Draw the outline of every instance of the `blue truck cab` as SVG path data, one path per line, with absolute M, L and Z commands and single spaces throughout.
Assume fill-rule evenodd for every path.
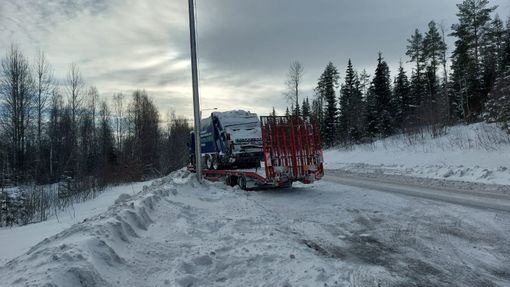
M 207 118 L 201 120 L 201 130 L 200 134 L 201 142 L 201 158 L 206 169 L 250 168 L 258 167 L 263 156 L 262 138 L 261 133 L 260 121 L 257 114 L 241 110 L 223 112 L 214 112 Z M 195 158 L 194 149 L 194 131 L 191 132 L 189 150 L 192 164 Z

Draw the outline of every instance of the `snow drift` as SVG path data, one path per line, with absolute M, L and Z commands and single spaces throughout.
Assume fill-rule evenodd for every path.
M 134 196 L 123 193 L 107 211 L 78 223 L 63 231 L 42 241 L 31 248 L 27 253 L 12 260 L 0 268 L 0 273 L 4 279 L 14 279 L 1 281 L 0 286 L 109 286 L 130 271 L 123 267 L 129 263 L 118 253 L 125 250 L 127 244 L 134 238 L 139 238 L 139 231 L 146 231 L 149 225 L 153 222 L 149 214 L 156 203 L 169 194 L 170 190 L 149 190 L 146 186 L 142 192 Z
M 478 123 L 466 126 L 455 126 L 448 129 L 445 135 L 436 138 L 426 132 L 413 135 L 399 135 L 377 141 L 371 144 L 358 145 L 350 149 L 332 149 L 325 152 L 325 168 L 347 170 L 358 173 L 375 173 L 395 175 L 403 175 L 432 178 L 496 184 L 510 185 L 510 136 L 505 133 L 495 124 Z

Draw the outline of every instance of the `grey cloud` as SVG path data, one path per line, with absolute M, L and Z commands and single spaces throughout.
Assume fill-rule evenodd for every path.
M 223 109 L 243 108 L 266 114 L 275 106 L 282 113 L 286 105 L 282 95 L 288 64 L 294 60 L 301 60 L 305 66 L 303 96 L 312 96 L 314 84 L 327 63 L 332 60 L 343 74 L 348 58 L 352 58 L 357 69 L 366 68 L 369 73 L 373 71 L 378 51 L 382 51 L 385 58 L 394 69 L 400 60 L 407 61 L 404 55 L 406 40 L 415 28 L 425 29 L 428 21 L 434 20 L 448 27 L 456 21 L 456 1 L 434 0 L 310 0 L 197 0 L 197 15 L 202 103 L 204 108 L 218 107 Z M 192 115 L 189 58 L 189 38 L 187 14 L 187 1 L 167 0 L 81 0 L 3 0 L 0 9 L 0 37 L 5 40 L 0 44 L 0 51 L 4 51 L 9 42 L 19 43 L 29 54 L 40 48 L 45 50 L 59 77 L 63 79 L 71 61 L 79 64 L 88 84 L 97 86 L 105 98 L 118 91 L 129 93 L 138 88 L 147 90 L 163 110 L 173 109 L 179 114 L 188 116 Z M 507 0 L 491 0 L 500 7 L 497 11 L 504 20 L 510 15 L 510 5 Z

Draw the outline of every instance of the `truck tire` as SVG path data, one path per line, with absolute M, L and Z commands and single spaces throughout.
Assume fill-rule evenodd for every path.
M 212 159 L 210 155 L 205 155 L 205 165 L 208 170 L 212 170 L 213 166 Z
M 214 155 L 212 157 L 212 169 L 217 170 L 219 170 L 221 166 L 219 160 L 218 156 Z
M 239 176 L 238 179 L 238 183 L 239 187 L 243 190 L 247 190 L 247 181 L 245 176 Z

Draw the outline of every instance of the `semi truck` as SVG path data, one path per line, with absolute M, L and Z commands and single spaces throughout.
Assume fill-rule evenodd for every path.
M 241 110 L 235 110 L 223 112 L 214 112 L 208 117 L 201 120 L 201 155 L 203 166 L 211 170 L 215 170 L 237 168 L 252 168 L 260 166 L 262 158 L 262 138 L 259 119 L 257 114 Z M 192 131 L 190 148 L 191 162 L 194 162 L 195 155 L 193 147 L 194 145 L 194 131 Z
M 201 139 L 207 141 L 202 143 L 202 153 L 206 162 L 214 156 L 223 156 L 223 161 L 227 160 L 233 163 L 240 158 L 249 158 L 253 166 L 240 168 L 232 164 L 228 166 L 223 164 L 222 168 L 215 167 L 215 161 L 209 161 L 202 170 L 203 177 L 212 181 L 222 181 L 227 185 L 233 186 L 237 185 L 244 190 L 290 187 L 295 182 L 309 184 L 324 177 L 323 154 L 320 142 L 320 135 L 318 127 L 312 119 L 290 116 L 263 116 L 258 119 L 253 113 L 237 111 L 224 113 L 212 113 L 210 126 L 206 125 L 202 128 Z M 238 148 L 233 151 L 240 151 L 244 148 L 245 155 L 230 153 L 230 157 L 226 157 L 227 153 L 221 154 L 217 148 L 223 143 L 233 145 Z M 224 124 L 222 128 L 213 128 L 215 119 Z M 192 160 L 188 168 L 191 172 L 195 171 L 193 164 L 193 152 L 191 148 Z M 214 139 L 221 138 L 221 132 L 225 133 L 224 138 L 218 142 L 212 143 Z M 220 134 L 210 136 L 216 129 Z M 207 119 L 201 123 L 209 124 Z M 236 144 L 235 139 L 241 139 Z

